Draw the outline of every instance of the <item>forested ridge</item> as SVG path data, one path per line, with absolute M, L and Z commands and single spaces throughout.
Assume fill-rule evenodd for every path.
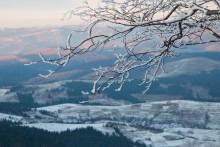
M 0 121 L 0 147 L 105 147 L 131 147 L 135 146 L 138 147 L 142 147 L 146 146 L 140 143 L 135 143 L 128 139 L 120 133 L 110 135 L 108 134 L 104 134 L 90 127 L 82 129 L 77 129 L 72 131 L 68 130 L 67 131 L 58 133 L 59 132 L 50 132 L 36 128 L 22 127 L 18 124 L 7 121 Z

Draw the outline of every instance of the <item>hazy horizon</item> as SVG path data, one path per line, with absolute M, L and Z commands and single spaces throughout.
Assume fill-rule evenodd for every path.
M 80 22 L 80 20 L 76 18 L 69 20 L 61 20 L 64 14 L 65 13 L 81 5 L 83 1 L 79 0 L 66 0 L 62 1 L 58 0 L 40 0 L 36 1 L 22 0 L 10 0 L 6 1 L 2 1 L 0 7 L 1 11 L 0 16 L 1 23 L 0 25 L 0 29 L 7 28 L 24 28 L 37 27 L 58 26 L 62 26 L 76 24 Z

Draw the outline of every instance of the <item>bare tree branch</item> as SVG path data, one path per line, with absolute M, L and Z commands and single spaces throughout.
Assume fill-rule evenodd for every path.
M 43 62 L 59 66 L 56 71 L 66 65 L 70 59 L 77 55 L 95 51 L 95 50 L 102 49 L 107 45 L 122 52 L 116 54 L 116 61 L 109 67 L 100 67 L 94 70 L 97 79 L 94 83 L 92 91 L 94 93 L 97 91 L 104 90 L 116 82 L 120 85 L 116 91 L 120 91 L 126 81 L 130 75 L 130 71 L 143 68 L 143 81 L 141 84 L 146 84 L 146 89 L 143 93 L 147 92 L 155 78 L 159 75 L 157 74 L 164 72 L 163 66 L 165 58 L 171 57 L 183 47 L 200 44 L 203 44 L 215 42 L 220 42 L 220 36 L 218 31 L 220 24 L 219 0 L 181 0 L 183 1 L 173 0 L 107 0 L 100 2 L 99 8 L 91 7 L 86 0 L 84 6 L 69 12 L 68 16 L 76 15 L 81 17 L 85 21 L 90 22 L 84 31 L 88 31 L 88 37 L 81 41 L 76 46 L 72 46 L 71 42 L 74 37 L 74 32 L 71 32 L 67 42 L 67 46 L 59 48 L 58 52 L 59 58 L 47 59 L 40 55 L 41 60 L 37 62 Z M 99 29 L 100 25 L 107 30 L 97 32 L 96 30 Z M 49 71 L 49 75 L 55 71 Z

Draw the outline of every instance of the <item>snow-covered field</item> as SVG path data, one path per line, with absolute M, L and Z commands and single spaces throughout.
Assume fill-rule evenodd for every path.
M 15 122 L 21 121 L 23 117 L 15 115 L 6 114 L 2 113 L 0 113 L 0 120 L 7 120 Z
M 121 131 L 129 138 L 135 141 L 139 141 L 143 142 L 147 145 L 152 145 L 156 147 L 219 147 L 220 143 L 220 130 L 216 130 L 188 128 L 182 128 L 176 127 L 167 129 L 160 133 L 156 133 L 148 130 L 142 130 L 129 126 L 125 126 L 127 127 L 121 127 Z
M 108 118 L 113 120 L 116 119 L 127 119 L 131 118 L 134 120 L 142 119 L 142 122 L 152 119 L 159 124 L 165 121 L 170 122 L 167 124 L 170 124 L 178 126 L 179 123 L 184 123 L 188 126 L 193 125 L 200 125 L 199 127 L 205 126 L 208 128 L 216 129 L 220 129 L 220 103 L 196 102 L 192 101 L 176 100 L 174 101 L 165 101 L 148 103 L 134 104 L 130 105 L 114 106 L 94 106 L 88 105 L 68 104 L 64 104 L 52 106 L 38 108 L 37 110 L 44 110 L 56 114 L 57 117 L 63 120 L 68 120 L 72 119 L 74 120 L 79 119 L 84 121 L 88 121 L 91 119 L 104 118 Z
M 0 89 L 0 97 L 5 95 L 9 90 L 10 89 Z
M 95 129 L 104 133 L 110 133 L 110 134 L 115 131 L 114 130 L 109 128 L 107 128 L 105 127 L 105 123 L 91 124 L 71 124 L 55 123 L 36 123 L 32 124 L 23 124 L 23 126 L 34 127 L 34 128 L 38 128 L 46 130 L 53 132 L 60 132 L 68 130 L 73 130 L 81 128 L 93 127 Z
M 64 104 L 46 107 L 41 107 L 36 110 L 45 110 L 57 115 L 56 116 L 60 119 L 67 122 L 74 122 L 77 120 L 84 122 L 90 122 L 90 120 L 97 120 L 96 123 L 99 123 L 100 120 L 107 120 L 115 122 L 121 122 L 125 125 L 116 125 L 127 137 L 135 141 L 141 141 L 146 144 L 150 144 L 157 147 L 185 146 L 189 146 L 219 147 L 220 143 L 220 103 L 199 102 L 179 100 L 175 100 L 173 101 L 165 101 L 146 103 L 128 105 L 118 106 L 90 106 L 74 104 Z M 157 129 L 163 130 L 158 132 L 157 133 Z
M 156 133 L 146 130 L 141 130 L 134 127 L 128 126 L 130 125 L 122 126 L 118 125 L 119 128 L 126 136 L 134 141 L 138 141 L 143 142 L 147 145 L 153 145 L 156 147 L 219 147 L 220 143 L 220 131 L 218 130 L 206 130 L 202 129 L 182 128 L 171 128 L 161 133 Z M 38 128 L 46 130 L 53 132 L 60 132 L 68 130 L 73 130 L 81 128 L 93 127 L 95 129 L 104 133 L 112 133 L 115 131 L 111 128 L 107 127 L 105 127 L 106 124 L 102 122 L 95 124 L 72 124 L 50 123 L 44 123 L 24 124 L 23 126 Z
M 11 90 L 9 89 L 0 89 L 0 102 L 18 102 L 18 100 L 16 96 L 16 93 L 12 92 L 14 93 L 7 93 Z
M 110 133 L 114 132 L 114 127 L 118 127 L 123 134 L 134 141 L 139 141 L 143 142 L 147 145 L 151 145 L 157 147 L 220 147 L 220 103 L 199 102 L 179 100 L 173 101 L 166 101 L 136 104 L 132 104 L 119 106 L 97 106 L 73 104 L 63 104 L 38 108 L 26 113 L 27 117 L 23 118 L 10 115 L 0 114 L 0 118 L 13 118 L 12 120 L 22 120 L 24 126 L 39 128 L 44 130 L 60 132 L 68 129 L 73 130 L 79 128 L 85 128 L 90 126 L 104 133 Z

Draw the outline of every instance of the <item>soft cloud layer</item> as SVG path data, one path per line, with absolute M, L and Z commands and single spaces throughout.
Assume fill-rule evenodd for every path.
M 1 0 L 0 11 L 1 9 L 0 18 L 1 21 L 0 28 L 9 27 L 28 27 L 37 26 L 54 25 L 58 25 L 73 24 L 73 21 L 61 21 L 61 19 L 64 13 L 75 8 L 76 7 L 80 6 L 82 4 L 82 0 L 39 0 L 35 1 L 25 0 Z M 80 20 L 75 18 L 74 23 L 78 23 L 76 22 Z
M 66 43 L 66 39 L 71 28 L 66 28 L 63 32 L 62 28 L 29 28 L 25 29 L 6 29 L 2 31 L 0 31 L 0 56 L 13 55 L 17 56 L 30 54 L 37 54 L 40 52 L 44 52 L 47 54 L 51 54 L 52 51 L 57 49 L 58 46 Z
M 220 53 L 220 43 L 214 43 L 216 44 L 211 44 L 205 48 L 205 51 L 219 51 Z
M 6 56 L 0 56 L 0 61 L 5 61 L 16 60 L 20 62 L 28 62 L 28 60 L 24 58 L 18 57 L 14 55 L 8 55 Z
M 57 49 L 55 48 L 45 48 L 41 49 L 30 51 L 24 54 L 27 55 L 33 55 L 41 53 L 48 55 L 52 55 L 57 53 Z

